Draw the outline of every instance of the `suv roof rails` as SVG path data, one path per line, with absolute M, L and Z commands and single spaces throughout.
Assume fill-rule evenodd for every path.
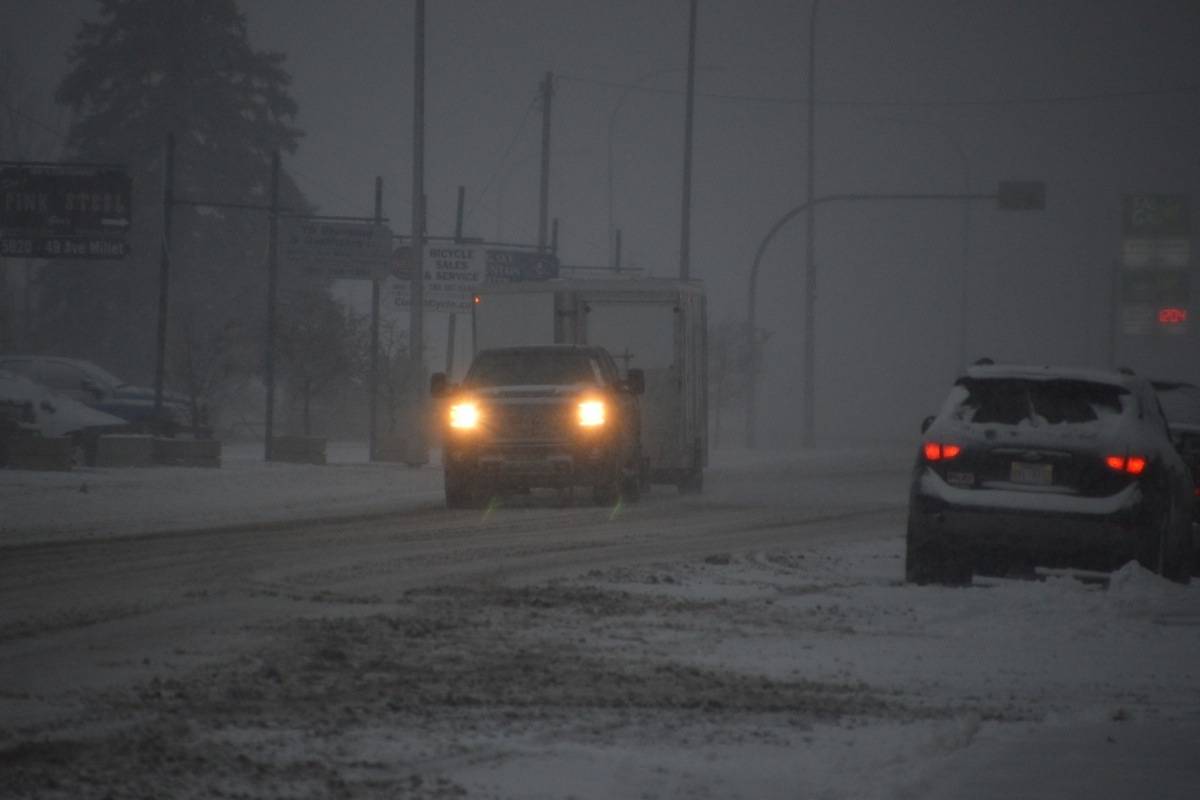
M 1125 366 L 1120 366 L 1117 371 L 1121 374 L 1131 376 L 1136 376 L 1136 372 L 1132 368 Z
M 982 357 L 973 362 L 973 366 L 983 366 L 994 365 L 995 361 L 989 357 Z

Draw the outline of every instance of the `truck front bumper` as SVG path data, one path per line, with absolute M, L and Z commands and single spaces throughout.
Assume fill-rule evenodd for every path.
M 478 447 L 448 446 L 445 451 L 445 464 L 447 469 L 456 469 L 501 488 L 562 487 L 576 485 L 595 485 L 611 479 L 616 466 L 614 449 L 606 445 L 581 445 L 569 444 L 492 446 Z

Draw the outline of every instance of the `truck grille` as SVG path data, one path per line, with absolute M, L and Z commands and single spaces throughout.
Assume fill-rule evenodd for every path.
M 495 441 L 559 441 L 570 438 L 572 430 L 571 407 L 561 402 L 545 403 L 497 403 L 488 410 L 489 431 Z

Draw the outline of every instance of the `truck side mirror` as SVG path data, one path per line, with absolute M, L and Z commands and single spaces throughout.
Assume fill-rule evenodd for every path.
M 430 393 L 433 398 L 439 398 L 443 397 L 447 394 L 449 386 L 447 375 L 441 372 L 432 374 L 430 381 Z
M 644 393 L 645 389 L 645 379 L 643 370 L 639 368 L 628 368 L 625 384 L 629 392 L 636 395 L 640 395 Z

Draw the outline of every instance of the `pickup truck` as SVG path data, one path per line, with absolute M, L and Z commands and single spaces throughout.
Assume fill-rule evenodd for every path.
M 507 493 L 526 493 L 537 487 L 570 490 L 577 486 L 590 486 L 595 504 L 604 505 L 637 501 L 650 476 L 642 455 L 639 396 L 644 390 L 643 372 L 631 368 L 623 380 L 611 355 L 602 347 L 569 345 L 535 345 L 486 349 L 476 354 L 461 384 L 452 384 L 443 372 L 431 377 L 431 393 L 440 403 L 446 505 L 450 508 L 479 508 Z
M 640 399 L 642 423 L 642 450 L 652 484 L 674 484 L 682 494 L 701 493 L 708 459 L 708 408 L 706 294 L 702 282 L 662 278 L 604 279 L 574 278 L 487 284 L 477 290 L 472 307 L 471 354 L 490 348 L 547 344 L 571 344 L 604 347 L 623 368 L 637 368 L 643 372 L 644 392 Z

